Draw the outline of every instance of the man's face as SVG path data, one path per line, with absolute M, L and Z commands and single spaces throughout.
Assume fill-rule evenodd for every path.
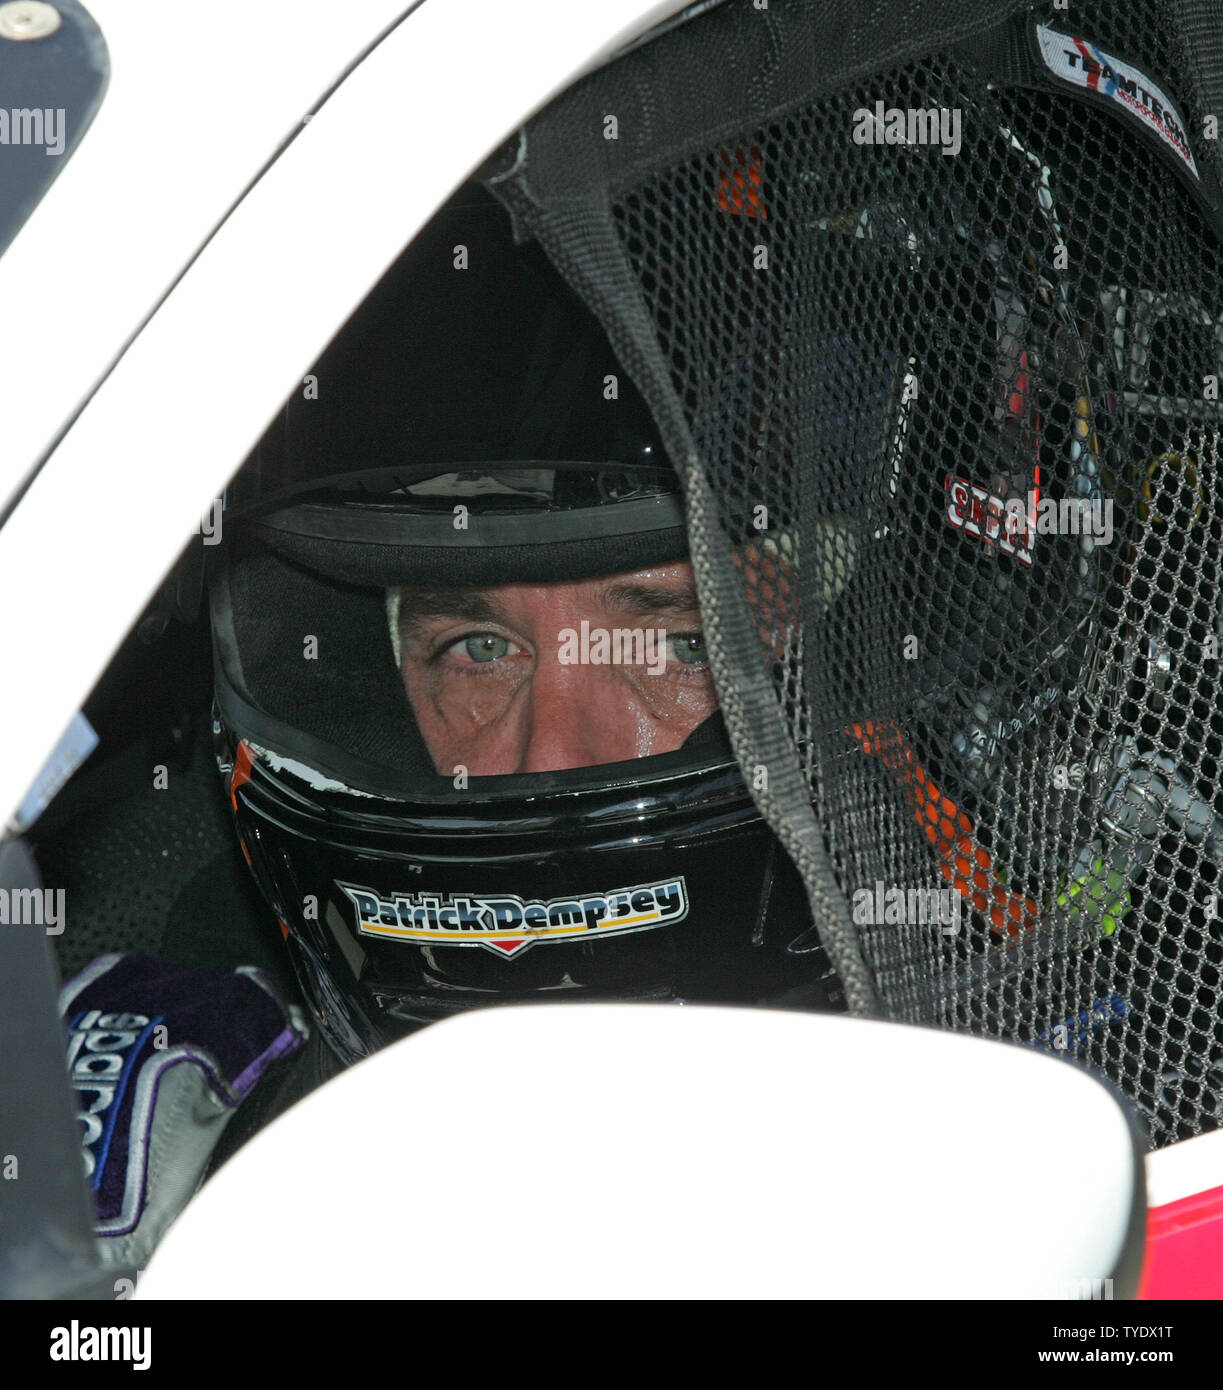
M 437 771 L 447 776 L 463 768 L 470 777 L 560 770 L 609 763 L 673 751 L 718 707 L 706 656 L 690 562 L 686 561 L 573 583 L 513 584 L 487 589 L 402 589 L 397 593 L 401 668 L 407 695 Z

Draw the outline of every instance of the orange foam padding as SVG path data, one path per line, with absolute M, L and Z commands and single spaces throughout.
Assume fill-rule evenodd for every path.
M 762 157 L 759 144 L 742 144 L 732 151 L 724 149 L 719 152 L 719 170 L 718 205 L 723 211 L 744 216 L 767 219 L 768 213 L 762 199 Z
M 1013 896 L 994 871 L 990 853 L 975 842 L 972 819 L 935 785 L 919 762 L 898 727 L 889 723 L 866 721 L 847 730 L 867 754 L 877 756 L 908 790 L 918 820 L 940 859 L 940 873 L 983 918 L 988 918 L 994 928 L 1015 938 L 1038 921 L 1039 911 L 1033 899 Z
M 230 780 L 229 789 L 233 810 L 237 813 L 237 791 L 251 778 L 253 765 L 253 755 L 250 746 L 244 741 L 239 741 Z

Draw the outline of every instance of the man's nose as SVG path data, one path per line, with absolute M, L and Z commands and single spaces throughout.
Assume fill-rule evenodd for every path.
M 526 711 L 527 728 L 522 767 L 524 773 L 564 770 L 631 759 L 640 755 L 640 721 L 636 716 L 636 702 L 617 668 L 592 665 L 561 665 L 555 652 L 549 652 L 533 674 Z

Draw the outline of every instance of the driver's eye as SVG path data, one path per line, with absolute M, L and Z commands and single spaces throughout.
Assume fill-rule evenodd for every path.
M 476 663 L 489 663 L 500 659 L 508 654 L 511 645 L 507 639 L 499 635 L 491 633 L 483 633 L 466 638 L 463 644 L 463 648 L 470 660 Z
M 698 632 L 681 634 L 669 637 L 668 642 L 672 656 L 682 665 L 697 665 L 707 663 L 709 659 L 703 634 Z

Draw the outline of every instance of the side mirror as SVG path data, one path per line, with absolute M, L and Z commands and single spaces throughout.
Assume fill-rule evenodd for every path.
M 1138 1285 L 1145 1216 L 1143 1157 L 1137 1132 L 1110 1089 L 1077 1067 L 1034 1050 L 932 1030 L 842 1017 L 704 1006 L 588 1005 L 492 1008 L 430 1026 L 326 1084 L 254 1138 L 201 1191 L 163 1241 L 137 1294 L 159 1298 L 786 1298 L 1132 1298 Z

